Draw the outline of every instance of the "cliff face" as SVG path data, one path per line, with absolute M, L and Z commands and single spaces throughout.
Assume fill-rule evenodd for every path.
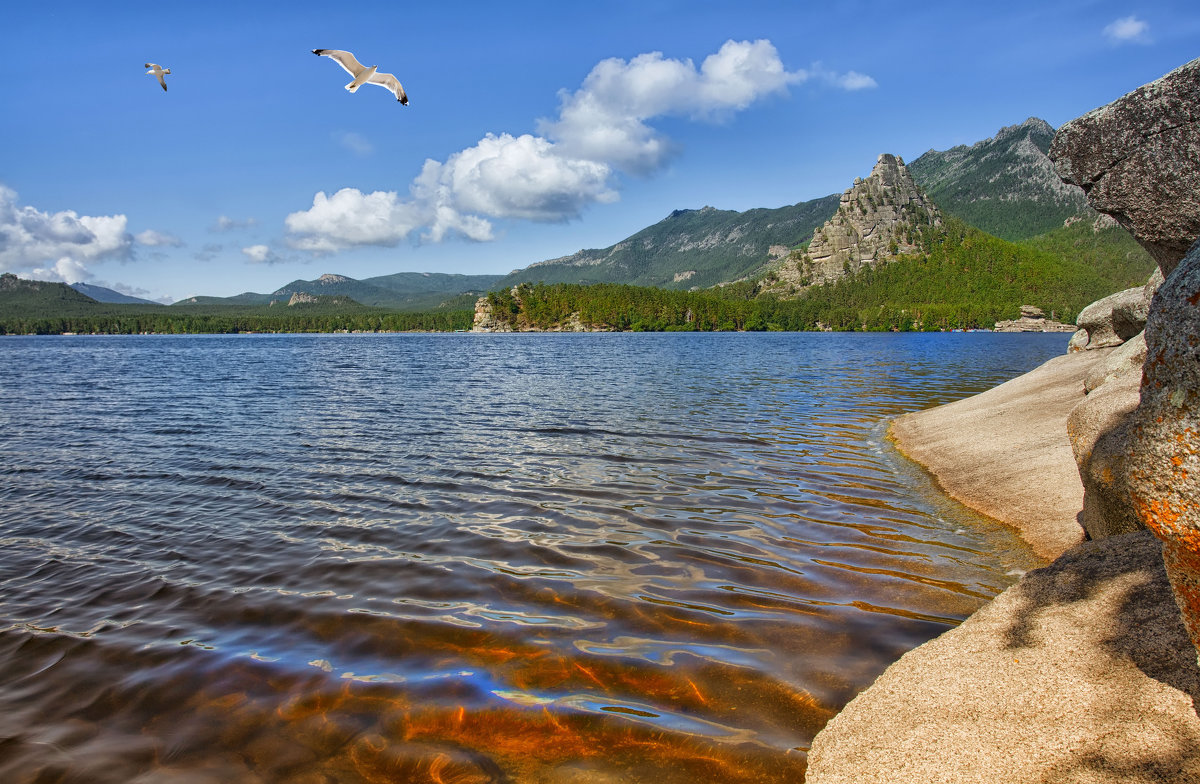
M 815 232 L 806 252 L 790 255 L 775 272 L 777 281 L 767 288 L 783 289 L 798 288 L 832 281 L 867 267 L 876 267 L 899 256 L 917 253 L 922 231 L 942 225 L 942 217 L 938 208 L 915 183 L 902 159 L 890 154 L 881 154 L 867 179 L 856 179 L 854 185 L 842 194 L 835 215 Z

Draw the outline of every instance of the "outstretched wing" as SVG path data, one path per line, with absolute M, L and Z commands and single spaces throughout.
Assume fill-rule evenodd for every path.
M 146 62 L 145 67 L 149 69 L 158 69 L 161 67 L 157 64 L 151 63 L 147 63 Z
M 371 83 L 379 85 L 391 91 L 402 105 L 407 105 L 408 101 L 407 96 L 403 87 L 399 81 L 393 74 L 376 72 L 367 81 Z
M 364 68 L 364 67 L 355 57 L 352 53 L 343 50 L 323 49 L 313 49 L 313 53 L 319 56 L 326 56 L 335 61 L 352 76 L 356 77 Z
M 167 85 L 164 77 L 162 72 L 156 74 L 158 80 L 164 91 L 167 91 Z

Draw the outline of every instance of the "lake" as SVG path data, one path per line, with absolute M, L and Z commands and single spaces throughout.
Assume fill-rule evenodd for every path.
M 9 337 L 0 340 L 0 778 L 12 782 L 723 782 L 801 781 L 811 738 L 834 713 L 905 651 L 951 628 L 1039 562 L 1011 531 L 947 499 L 885 439 L 889 418 L 979 392 L 1064 353 L 1069 335 L 1039 334 L 472 334 Z

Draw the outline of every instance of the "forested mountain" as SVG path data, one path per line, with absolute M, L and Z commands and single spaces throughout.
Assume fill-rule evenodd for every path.
M 1078 215 L 1098 216 L 1090 207 L 1081 188 L 1061 182 L 1046 154 L 1055 133 L 1053 127 L 1039 118 L 1029 118 L 1022 124 L 1003 128 L 993 137 L 968 146 L 958 146 L 946 151 L 929 150 L 907 166 L 913 178 L 943 210 L 990 234 L 1012 241 L 1024 239 L 1061 227 L 1067 218 Z
M 206 297 L 193 297 L 180 301 L 179 305 L 264 305 L 279 301 L 286 302 L 296 293 L 322 297 L 345 297 L 363 305 L 405 311 L 419 311 L 450 307 L 469 307 L 476 297 L 493 286 L 502 277 L 497 275 L 470 275 L 435 273 L 398 273 L 359 280 L 336 274 L 325 274 L 314 280 L 296 280 L 268 294 L 248 292 L 228 298 Z
M 0 276 L 0 314 L 15 316 L 35 313 L 56 312 L 84 312 L 97 306 L 98 302 L 90 297 L 61 282 L 48 282 L 22 279 L 10 273 L 5 273 Z
M 833 281 L 808 287 L 794 296 L 778 297 L 759 280 L 701 291 L 675 291 L 623 285 L 529 284 L 488 294 L 483 321 L 500 330 L 610 329 L 619 330 L 932 330 L 990 328 L 999 320 L 1017 318 L 1022 305 L 1034 305 L 1069 323 L 1085 306 L 1113 291 L 1143 284 L 1153 265 L 1148 256 L 1131 258 L 1101 251 L 1102 241 L 1089 244 L 1097 259 L 1083 258 L 1002 240 L 950 217 L 942 228 L 920 233 L 918 251 L 877 266 L 864 266 Z
M 707 207 L 676 210 L 661 221 L 605 249 L 582 250 L 571 255 L 534 264 L 502 278 L 493 288 L 510 287 L 522 282 L 573 283 L 611 282 L 676 289 L 703 288 L 753 275 L 763 270 L 773 256 L 777 257 L 811 240 L 814 230 L 826 221 L 836 211 L 840 197 L 835 195 L 774 209 L 759 208 L 741 212 Z

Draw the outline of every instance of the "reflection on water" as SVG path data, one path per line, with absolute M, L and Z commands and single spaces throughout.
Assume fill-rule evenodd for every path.
M 1062 353 L 1066 337 L 1047 335 L 476 335 L 9 338 L 0 349 L 0 780 L 19 782 L 800 782 L 811 737 L 843 705 L 903 652 L 960 621 L 1036 562 L 1011 534 L 944 499 L 884 441 L 887 418 L 976 392 Z

